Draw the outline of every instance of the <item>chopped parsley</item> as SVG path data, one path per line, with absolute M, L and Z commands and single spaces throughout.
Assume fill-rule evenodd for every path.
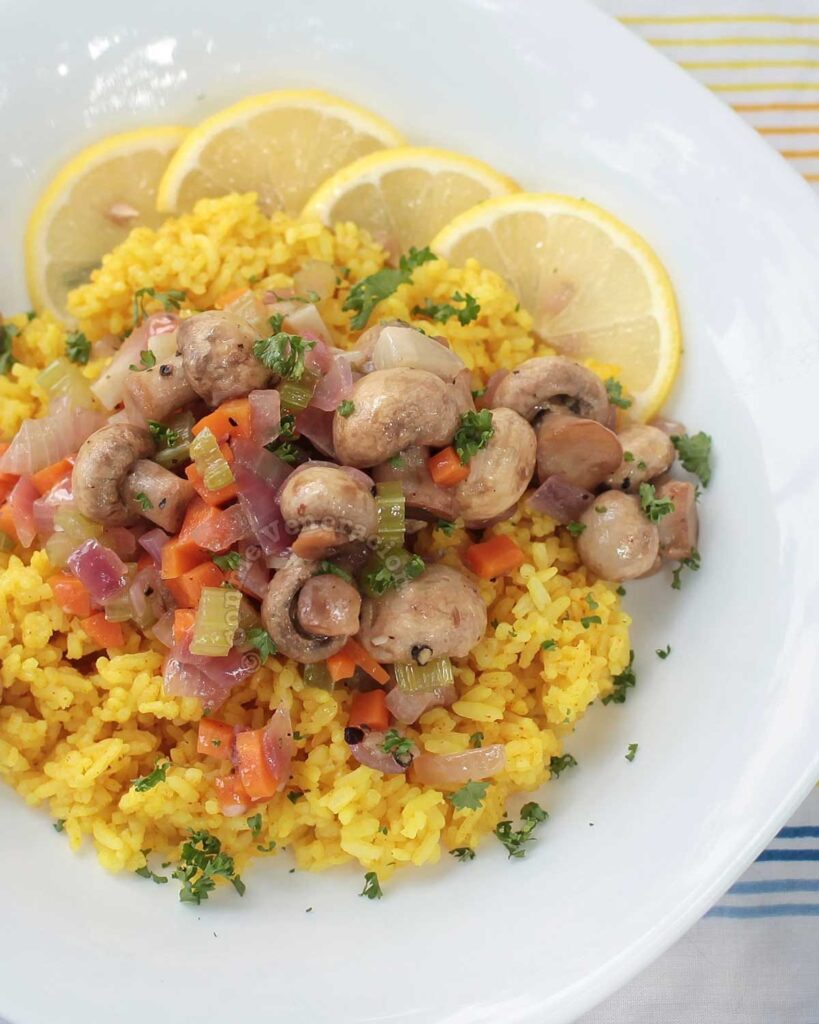
M 91 344 L 83 332 L 77 331 L 72 331 L 67 334 L 65 348 L 67 357 L 72 362 L 81 365 L 86 365 L 89 360 L 91 349 Z
M 4 323 L 0 320 L 0 374 L 7 374 L 16 361 L 12 349 L 12 341 L 14 337 L 18 336 L 20 332 L 18 327 L 11 323 Z
M 178 310 L 186 298 L 186 292 L 181 290 L 158 291 L 152 287 L 138 289 L 134 294 L 132 312 L 133 325 L 135 328 L 146 315 L 145 306 L 146 299 L 152 298 L 163 306 L 166 311 Z
M 141 852 L 146 860 L 145 865 L 140 868 L 135 870 L 135 874 L 141 877 L 152 880 L 156 884 L 164 884 L 170 881 L 168 877 L 157 874 L 152 871 L 147 861 L 150 850 L 142 850 Z
M 285 318 L 283 314 L 278 313 L 272 315 L 268 318 L 268 322 L 271 328 L 273 334 L 278 334 L 281 330 Z
M 557 642 L 553 639 L 549 639 L 541 642 L 541 650 L 546 651 L 553 650 L 557 649 Z
M 680 561 L 679 566 L 672 572 L 672 589 L 681 590 L 681 574 L 683 569 L 687 568 L 695 572 L 701 568 L 701 556 L 695 548 L 690 556 Z
M 157 445 L 167 448 L 175 447 L 179 439 L 178 431 L 157 421 L 149 420 L 148 427 L 154 441 Z
M 140 372 L 144 370 L 153 368 L 156 364 L 156 356 L 151 350 L 147 349 L 141 351 L 139 357 L 141 366 L 131 364 L 128 369 L 135 372 Z
M 422 558 L 414 553 L 395 573 L 385 565 L 372 570 L 366 571 L 362 577 L 362 583 L 365 589 L 373 596 L 380 596 L 389 591 L 395 589 L 408 580 L 417 578 L 425 571 L 426 565 Z
M 258 651 L 261 664 L 265 664 L 270 656 L 275 655 L 278 651 L 277 645 L 267 632 L 262 627 L 255 627 L 247 631 L 246 637 L 248 642 Z
M 153 503 L 145 492 L 139 492 L 134 496 L 135 500 L 143 511 L 147 511 L 153 509 Z
M 633 761 L 637 753 L 639 744 L 637 743 L 630 743 L 628 746 L 628 750 L 625 757 L 629 762 Z
M 63 833 L 66 819 L 57 819 L 52 825 L 54 831 L 58 833 Z
M 359 895 L 364 896 L 371 900 L 379 899 L 383 898 L 383 891 L 380 885 L 376 872 L 371 871 L 364 874 L 365 882 L 364 887 Z
M 673 512 L 675 508 L 673 501 L 666 498 L 657 498 L 654 485 L 649 483 L 641 483 L 639 490 L 640 502 L 643 511 L 649 520 L 656 524 L 665 516 Z
M 667 645 L 665 649 L 656 649 L 655 653 L 662 661 L 668 658 L 671 652 L 671 646 Z
M 707 487 L 710 481 L 712 473 L 711 463 L 712 437 L 701 431 L 695 435 L 672 435 L 671 440 L 679 454 L 683 467 L 689 472 L 699 477 L 703 487 Z
M 549 767 L 551 777 L 556 778 L 565 770 L 577 766 L 578 762 L 571 754 L 564 754 L 560 756 L 553 756 L 550 758 Z
M 382 749 L 385 753 L 392 754 L 393 758 L 400 766 L 405 767 L 409 766 L 413 759 L 412 746 L 412 741 L 399 733 L 396 729 L 392 728 L 387 731 L 382 745 Z
M 595 506 L 594 511 L 599 514 L 603 514 L 607 511 L 607 507 L 605 506 Z
M 589 593 L 586 599 L 588 607 L 592 610 L 596 610 L 599 606 L 598 602 L 597 602 L 592 593 Z
M 240 553 L 235 551 L 230 551 L 224 554 L 212 556 L 212 560 L 217 567 L 225 572 L 237 570 L 242 566 L 242 557 Z
M 355 403 L 350 400 L 343 400 L 339 405 L 337 409 L 339 415 L 345 418 L 350 416 L 355 410 Z
M 262 853 L 267 853 L 271 852 L 276 848 L 276 844 L 275 840 L 271 840 L 268 844 L 264 845 L 257 845 L 257 850 Z
M 266 449 L 278 457 L 281 461 L 291 465 L 295 464 L 300 461 L 304 454 L 301 448 L 297 445 L 289 441 L 285 441 L 280 443 L 272 443 L 265 445 Z
M 624 451 L 623 458 L 624 463 L 631 463 L 635 461 L 635 457 L 631 451 Z
M 334 575 L 349 583 L 353 583 L 351 574 L 333 562 L 328 560 L 323 560 L 318 563 L 317 575 Z
M 395 455 L 387 460 L 388 464 L 393 468 L 399 470 L 405 467 L 406 463 L 404 459 L 401 455 Z
M 460 426 L 453 438 L 453 444 L 462 464 L 466 464 L 481 450 L 486 448 L 494 433 L 491 410 L 485 409 L 479 412 L 469 411 L 461 415 Z
M 280 437 L 289 438 L 296 436 L 295 429 L 295 415 L 291 413 L 282 413 L 280 422 L 279 435 Z
M 484 735 L 483 731 L 477 731 L 469 736 L 469 741 L 470 747 L 475 748 L 481 748 L 483 743 Z
M 297 381 L 301 379 L 305 371 L 304 357 L 317 343 L 305 339 L 298 335 L 279 332 L 264 339 L 256 340 L 253 348 L 254 354 L 261 363 L 280 377 Z
M 222 851 L 221 841 L 206 830 L 192 830 L 190 837 L 181 847 L 179 865 L 171 875 L 182 883 L 179 897 L 181 902 L 199 905 L 204 900 L 209 899 L 209 894 L 215 887 L 215 879 L 221 877 L 231 882 L 238 894 L 243 897 L 246 888 L 240 877 L 236 872 L 233 857 Z
M 476 389 L 472 389 L 471 393 L 474 400 L 483 397 L 487 391 L 486 387 Z
M 450 303 L 436 304 L 430 299 L 426 299 L 423 306 L 415 306 L 412 310 L 412 315 L 426 317 L 439 323 L 443 323 L 455 316 L 461 325 L 465 326 L 476 319 L 480 312 L 480 306 L 475 297 L 468 293 L 464 294 L 457 290 L 452 297 L 452 302 L 462 303 L 461 309 Z
M 141 793 L 150 790 L 160 783 L 165 781 L 168 768 L 170 767 L 170 762 L 167 761 L 161 764 L 158 762 L 153 770 L 145 776 L 139 777 L 132 782 L 132 786 L 135 792 Z
M 262 826 L 262 818 L 261 813 L 258 813 L 246 819 L 247 824 L 251 831 L 252 838 L 257 839 L 260 833 Z
M 627 667 L 620 673 L 614 676 L 612 681 L 613 685 L 613 689 L 611 693 L 601 699 L 604 705 L 611 703 L 621 704 L 626 702 L 628 689 L 633 688 L 636 684 L 636 676 L 633 669 L 634 655 L 633 649 L 630 653 L 630 658 Z
M 584 629 L 588 629 L 592 624 L 602 624 L 602 618 L 598 615 L 583 616 L 580 621 Z
M 401 255 L 398 268 L 385 267 L 353 285 L 343 305 L 343 310 L 355 313 L 350 325 L 355 330 L 361 330 L 365 327 L 374 308 L 382 301 L 394 293 L 398 287 L 411 281 L 414 270 L 423 264 L 438 259 L 428 247 L 419 250 L 412 246 L 407 254 Z
M 510 858 L 522 858 L 527 854 L 526 845 L 535 839 L 533 834 L 538 824 L 547 820 L 549 814 L 535 802 L 529 802 L 523 806 L 520 813 L 521 823 L 520 829 L 514 831 L 511 821 L 507 819 L 500 821 L 494 831 L 496 836 L 506 849 Z
M 470 847 L 459 847 L 461 848 L 456 848 L 449 851 L 451 855 L 461 862 L 466 862 L 474 860 L 476 855 L 475 850 Z
M 614 378 L 610 377 L 604 382 L 609 399 L 612 404 L 622 409 L 628 409 L 633 404 L 631 400 L 624 397 L 623 394 L 622 384 Z
M 304 791 L 296 789 L 291 791 L 287 793 L 287 798 L 293 805 L 300 799 L 304 796 Z
M 456 810 L 478 810 L 482 805 L 489 786 L 488 782 L 469 781 L 453 793 L 447 795 L 448 800 Z
M 620 585 L 616 588 L 616 592 L 620 597 L 626 596 L 626 592 L 625 588 L 621 585 Z
M 566 528 L 571 535 L 576 538 L 580 536 L 586 530 L 586 525 L 577 521 L 567 523 Z
M 437 529 L 443 532 L 447 536 L 452 536 L 455 529 L 455 523 L 451 521 L 440 518 L 438 518 L 435 525 Z

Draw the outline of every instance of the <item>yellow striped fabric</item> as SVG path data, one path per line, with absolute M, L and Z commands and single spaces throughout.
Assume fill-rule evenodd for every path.
M 601 6 L 705 84 L 744 117 L 793 164 L 796 170 L 819 189 L 819 0 L 741 0 L 692 3 L 687 0 L 597 0 Z

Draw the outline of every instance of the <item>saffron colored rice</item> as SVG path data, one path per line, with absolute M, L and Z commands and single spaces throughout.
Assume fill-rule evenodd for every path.
M 489 532 L 509 534 L 526 554 L 526 563 L 509 577 L 480 584 L 491 624 L 486 636 L 455 672 L 459 698 L 451 708 L 431 710 L 408 732 L 424 752 L 449 753 L 467 750 L 473 733 L 483 733 L 483 744 L 504 743 L 507 768 L 490 786 L 480 810 L 454 810 L 442 791 L 410 784 L 403 775 L 386 776 L 352 761 L 343 737 L 350 697 L 343 685 L 331 693 L 305 686 L 298 665 L 274 657 L 232 695 L 217 717 L 259 728 L 281 701 L 289 707 L 297 740 L 288 790 L 261 807 L 262 831 L 254 837 L 245 819 L 220 815 L 213 780 L 226 771 L 225 763 L 196 753 L 199 701 L 163 695 L 161 649 L 127 626 L 125 648 L 100 654 L 75 620 L 56 607 L 48 582 L 54 571 L 42 551 L 0 554 L 0 775 L 24 800 L 58 819 L 73 850 L 90 838 L 103 865 L 114 872 L 143 868 L 146 849 L 173 860 L 190 829 L 207 829 L 219 838 L 241 871 L 251 857 L 271 857 L 288 848 L 301 868 L 316 870 L 354 860 L 384 880 L 398 865 L 435 863 L 447 849 L 478 845 L 502 818 L 510 795 L 534 790 L 549 779 L 549 764 L 591 702 L 612 691 L 612 678 L 629 664 L 629 621 L 612 586 L 586 577 L 569 534 L 547 518 L 521 511 Z M 189 309 L 211 308 L 219 296 L 249 282 L 258 289 L 292 286 L 292 276 L 309 258 L 331 262 L 343 283 L 338 297 L 320 303 L 320 312 L 343 346 L 353 345 L 348 313 L 341 311 L 347 285 L 383 266 L 384 252 L 350 223 L 334 229 L 259 212 L 253 195 L 199 201 L 192 214 L 168 220 L 158 231 L 138 227 L 71 298 L 71 310 L 90 339 L 129 329 L 133 291 L 148 287 L 185 290 Z M 472 370 L 476 388 L 495 370 L 550 351 L 531 336 L 531 319 L 499 277 L 471 261 L 459 269 L 440 260 L 423 265 L 371 318 L 414 319 L 410 311 L 425 300 L 447 301 L 456 290 L 474 295 L 482 308 L 478 320 L 463 326 L 453 319 L 436 327 Z M 64 351 L 65 329 L 50 316 L 18 317 L 12 372 L 0 378 L 0 438 L 8 438 L 25 419 L 45 412 L 45 396 L 36 383 L 37 372 Z M 421 551 L 458 566 L 466 534 L 435 531 L 423 540 Z M 171 761 L 165 781 L 141 794 L 130 782 L 152 771 L 158 759 Z M 102 366 L 91 362 L 85 372 L 93 378 Z M 584 627 L 580 619 L 592 614 L 600 619 Z M 257 852 L 274 840 L 274 853 Z

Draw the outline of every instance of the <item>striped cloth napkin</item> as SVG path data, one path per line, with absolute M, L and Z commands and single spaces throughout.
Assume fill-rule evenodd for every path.
M 819 787 L 742 878 L 673 948 L 614 996 L 582 1018 L 580 1024 L 819 1024 Z M 819 191 L 819 0 L 596 0 L 597 4 L 689 71 L 746 119 Z

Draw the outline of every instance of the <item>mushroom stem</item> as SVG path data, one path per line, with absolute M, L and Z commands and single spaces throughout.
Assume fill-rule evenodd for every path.
M 137 461 L 123 482 L 122 493 L 129 511 L 142 516 L 169 533 L 176 533 L 180 527 L 187 507 L 194 496 L 194 490 L 190 483 L 152 461 L 143 459 Z

